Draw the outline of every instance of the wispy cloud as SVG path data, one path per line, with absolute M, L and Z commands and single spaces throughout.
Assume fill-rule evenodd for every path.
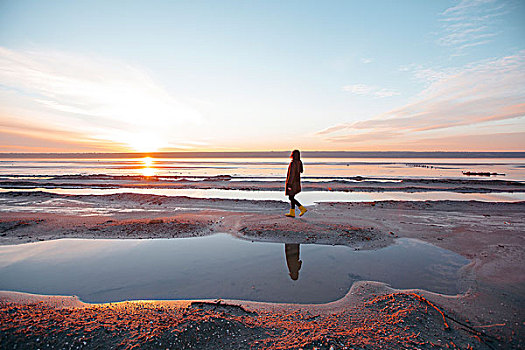
M 40 51 L 15 51 L 0 47 L 0 122 L 5 127 L 16 128 L 12 120 L 25 121 L 26 127 L 19 129 L 27 132 L 36 127 L 44 126 L 51 129 L 81 135 L 86 139 L 100 140 L 104 142 L 112 142 L 116 145 L 128 145 L 131 149 L 152 150 L 184 144 L 186 139 L 185 126 L 198 124 L 202 118 L 196 110 L 180 102 L 150 77 L 146 71 L 122 62 L 99 58 L 76 55 L 62 52 Z
M 397 91 L 393 90 L 364 84 L 356 84 L 352 85 L 346 85 L 342 87 L 342 91 L 347 92 L 358 95 L 367 95 L 376 97 L 381 98 L 393 96 L 401 94 Z
M 460 3 L 445 10 L 441 15 L 443 34 L 438 40 L 439 44 L 445 46 L 452 47 L 456 50 L 456 55 L 462 54 L 463 50 L 472 47 L 483 45 L 491 42 L 498 33 L 493 25 L 493 21 L 507 12 L 506 5 L 498 0 L 462 0 Z
M 318 135 L 326 137 L 329 141 L 355 143 L 367 140 L 383 141 L 396 138 L 401 142 L 421 138 L 436 137 L 437 133 L 452 134 L 454 130 L 462 127 L 504 120 L 511 120 L 525 116 L 525 50 L 515 55 L 470 65 L 454 72 L 434 74 L 434 78 L 428 87 L 418 95 L 417 100 L 402 107 L 387 112 L 372 119 L 351 123 L 339 124 L 318 132 Z M 516 131 L 516 125 L 511 123 L 507 128 L 509 132 Z
M 455 136 L 457 135 L 428 138 L 408 140 L 402 145 L 410 149 L 435 150 L 439 146 L 438 150 L 451 150 L 474 151 L 523 151 L 525 148 L 525 132 L 493 132 L 489 132 Z

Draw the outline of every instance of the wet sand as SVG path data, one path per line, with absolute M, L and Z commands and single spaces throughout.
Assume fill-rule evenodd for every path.
M 283 179 L 268 177 L 263 180 L 257 178 L 241 177 L 233 177 L 229 175 L 209 176 L 126 176 L 92 175 L 29 176 L 12 176 L 0 178 L 0 189 L 31 189 L 40 188 L 53 189 L 57 188 L 66 189 L 114 189 L 125 188 L 160 189 L 209 189 L 255 191 L 283 191 Z M 501 179 L 440 178 L 413 178 L 395 177 L 371 178 L 359 176 L 353 177 L 330 178 L 318 177 L 305 177 L 302 182 L 305 191 L 372 192 L 429 192 L 433 191 L 463 193 L 480 193 L 525 192 L 525 183 L 518 181 L 512 181 Z
M 278 242 L 340 244 L 359 249 L 375 249 L 389 245 L 398 237 L 416 238 L 455 252 L 471 260 L 459 276 L 467 293 L 451 297 L 420 290 L 398 291 L 379 283 L 361 282 L 355 284 L 345 298 L 333 303 L 318 305 L 287 305 L 239 301 L 175 302 L 132 302 L 105 304 L 86 304 L 71 298 L 35 296 L 2 291 L 0 346 L 4 348 L 46 346 L 65 348 L 108 346 L 156 348 L 253 348 L 345 348 L 469 348 L 523 348 L 525 282 L 524 261 L 525 203 L 456 202 L 452 201 L 418 202 L 324 203 L 311 206 L 304 217 L 292 219 L 283 217 L 288 203 L 276 201 L 223 200 L 131 194 L 96 196 L 67 196 L 40 192 L 16 193 L 0 193 L 1 204 L 35 210 L 3 212 L 0 221 L 0 244 L 14 244 L 62 238 L 161 238 L 202 236 L 218 232 L 226 232 L 250 240 Z M 74 208 L 69 212 L 51 213 L 38 211 L 39 204 L 48 205 L 50 201 L 63 208 Z

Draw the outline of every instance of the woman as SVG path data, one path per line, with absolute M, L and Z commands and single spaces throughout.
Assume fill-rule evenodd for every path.
M 287 177 L 285 186 L 286 192 L 290 200 L 291 206 L 290 212 L 288 214 L 284 214 L 288 217 L 295 217 L 295 205 L 299 205 L 300 212 L 299 216 L 303 216 L 306 212 L 308 210 L 304 207 L 294 198 L 297 193 L 301 192 L 300 175 L 303 171 L 303 167 L 302 163 L 300 159 L 300 154 L 299 150 L 294 150 L 291 154 L 290 158 L 292 159 L 288 168 Z

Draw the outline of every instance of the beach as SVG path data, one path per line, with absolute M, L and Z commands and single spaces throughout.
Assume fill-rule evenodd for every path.
M 0 3 L 0 350 L 25 349 L 206 349 L 378 350 L 383 349 L 525 349 L 525 74 L 525 1 L 485 0 L 415 1 L 80 1 L 17 1 Z
M 525 288 L 523 242 L 525 202 L 430 201 L 325 202 L 312 205 L 304 217 L 292 219 L 282 216 L 288 205 L 283 201 L 209 199 L 138 194 L 78 195 L 11 191 L 0 194 L 3 209 L 0 242 L 6 245 L 70 238 L 121 239 L 174 238 L 208 236 L 217 233 L 228 233 L 244 240 L 304 244 L 341 245 L 361 250 L 372 250 L 391 245 L 398 238 L 413 238 L 454 252 L 468 259 L 469 263 L 460 270 L 459 283 L 466 292 L 456 295 L 444 295 L 423 290 L 396 290 L 383 283 L 362 281 L 355 283 L 342 299 L 324 304 L 300 304 L 253 302 L 248 300 L 162 301 L 133 301 L 105 304 L 87 304 L 75 298 L 23 294 L 7 291 L 2 292 L 2 348 L 40 346 L 96 348 L 102 344 L 119 344 L 123 348 L 144 347 L 193 348 L 393 348 L 506 348 L 523 346 L 523 300 Z
M 496 159 L 438 158 L 409 159 L 341 158 L 308 159 L 299 199 L 309 210 L 303 217 L 284 217 L 289 207 L 283 189 L 286 158 L 183 159 L 125 158 L 109 159 L 23 158 L 0 160 L 0 279 L 1 321 L 0 343 L 2 348 L 116 348 L 305 349 L 457 348 L 466 349 L 522 348 L 525 284 L 523 244 L 525 197 L 523 158 Z

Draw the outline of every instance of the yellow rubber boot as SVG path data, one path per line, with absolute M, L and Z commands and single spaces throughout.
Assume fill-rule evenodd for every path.
M 303 206 L 299 206 L 300 212 L 299 216 L 303 216 L 307 211 L 307 209 Z
M 290 212 L 286 214 L 285 215 L 285 216 L 290 217 L 295 217 L 295 209 L 290 209 Z

